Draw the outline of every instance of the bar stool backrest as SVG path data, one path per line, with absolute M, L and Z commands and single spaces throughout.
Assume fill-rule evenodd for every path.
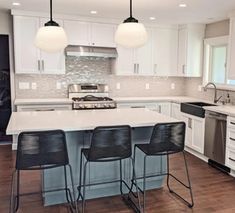
M 122 125 L 124 126 L 110 126 L 98 127 L 94 129 L 91 141 L 91 144 L 88 155 L 88 160 L 93 161 L 111 161 L 128 158 L 132 155 L 131 138 L 131 127 L 127 125 Z
M 185 140 L 185 123 L 183 122 L 176 122 L 174 123 L 163 123 L 157 124 L 154 126 L 150 141 L 150 146 L 153 145 L 153 146 L 157 144 L 163 148 L 162 151 L 169 152 L 167 151 L 174 152 L 179 152 L 184 150 Z M 165 147 L 164 145 L 165 143 Z
M 57 167 L 69 164 L 66 142 L 65 133 L 61 130 L 53 130 L 51 131 L 29 132 L 23 132 L 19 134 L 18 141 L 18 145 L 16 161 L 16 169 L 21 170 L 29 170 L 44 169 Z

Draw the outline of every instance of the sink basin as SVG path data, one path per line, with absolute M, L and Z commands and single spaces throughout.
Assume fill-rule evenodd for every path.
M 205 116 L 205 109 L 202 107 L 207 106 L 216 106 L 216 105 L 203 102 L 184 102 L 186 103 L 181 103 L 181 112 L 182 112 L 193 115 L 199 117 L 204 118 Z

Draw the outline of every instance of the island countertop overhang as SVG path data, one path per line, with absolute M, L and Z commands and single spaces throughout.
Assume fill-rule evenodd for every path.
M 83 110 L 75 111 L 77 110 L 67 111 L 58 111 L 36 112 L 13 112 L 10 119 L 7 129 L 6 133 L 9 135 L 17 135 L 22 132 L 29 131 L 43 131 L 56 129 L 60 129 L 67 132 L 74 131 L 92 130 L 98 126 L 128 125 L 132 127 L 144 127 L 153 126 L 158 123 L 176 122 L 179 120 L 157 113 L 159 112 L 152 111 L 148 109 L 141 109 L 121 109 L 99 110 Z

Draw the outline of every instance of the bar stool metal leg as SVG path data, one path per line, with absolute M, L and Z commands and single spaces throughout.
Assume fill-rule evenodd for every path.
M 82 182 L 82 172 L 83 158 L 83 153 L 81 152 L 80 160 L 80 164 L 79 179 L 79 184 L 77 188 L 78 190 L 78 194 L 77 201 L 79 201 L 80 197 L 82 198 L 81 190 Z
M 78 213 L 78 208 L 76 200 L 75 189 L 74 180 L 73 179 L 73 175 L 72 168 L 70 164 L 68 164 L 69 169 L 70 173 L 72 187 L 73 193 L 73 200 L 75 207 L 75 212 Z
M 145 155 L 144 158 L 144 164 L 143 179 L 143 212 L 145 212 L 146 200 L 146 167 L 147 155 Z
M 86 172 L 88 161 L 86 161 L 84 165 L 84 167 L 83 172 L 84 170 L 83 177 L 83 193 L 82 198 L 83 196 L 82 201 L 82 213 L 86 212 L 85 211 L 85 206 L 86 196 L 85 192 L 86 194 Z
M 167 186 L 169 190 L 170 193 L 172 193 L 182 200 L 187 204 L 189 208 L 192 208 L 194 205 L 192 190 L 191 184 L 189 176 L 188 168 L 186 160 L 185 152 L 183 150 L 182 152 L 184 159 L 184 161 L 186 173 L 188 184 L 188 186 L 186 185 L 181 181 L 177 178 L 171 174 L 170 175 L 169 169 L 170 171 L 169 166 L 169 155 L 167 155 Z M 182 184 L 185 188 L 189 189 L 191 201 L 191 203 L 186 200 L 181 196 L 170 188 L 169 180 L 169 176 L 173 177 L 175 180 Z

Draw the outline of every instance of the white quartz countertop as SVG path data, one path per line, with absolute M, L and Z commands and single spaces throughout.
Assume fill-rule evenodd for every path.
M 186 96 L 165 96 L 163 97 L 112 97 L 113 99 L 119 103 L 136 102 L 143 102 L 162 101 L 167 101 L 179 103 L 184 102 L 199 101 L 203 101 L 200 99 L 198 99 Z M 49 104 L 70 104 L 72 103 L 71 99 L 65 98 L 46 98 L 48 99 L 43 98 L 41 99 L 15 99 L 14 104 L 17 105 L 30 105 Z
M 15 99 L 14 104 L 17 105 L 32 105 L 49 104 L 71 104 L 72 102 L 72 100 L 67 98 L 46 98 L 48 99 L 42 98 L 43 99 L 38 98 L 40 99 Z
M 188 102 L 196 102 L 203 101 L 202 99 L 192 98 L 194 97 L 182 96 L 165 96 L 161 97 L 112 97 L 113 99 L 119 103 L 134 102 L 150 102 L 159 101 L 173 102 L 177 103 Z M 203 102 L 209 102 L 207 101 L 203 100 L 205 101 Z
M 235 116 L 235 106 L 233 105 L 222 105 L 220 106 L 212 106 L 202 107 L 206 110 L 212 111 L 215 112 L 220 113 L 231 116 Z
M 132 127 L 140 127 L 153 126 L 157 123 L 176 122 L 177 120 L 172 118 L 147 109 L 113 109 L 111 110 L 76 110 L 64 111 L 30 112 L 13 112 L 11 116 L 10 121 L 7 128 L 7 134 L 10 135 L 18 134 L 25 131 L 40 131 L 57 129 L 68 131 L 91 130 L 98 126 L 125 125 L 129 125 Z

